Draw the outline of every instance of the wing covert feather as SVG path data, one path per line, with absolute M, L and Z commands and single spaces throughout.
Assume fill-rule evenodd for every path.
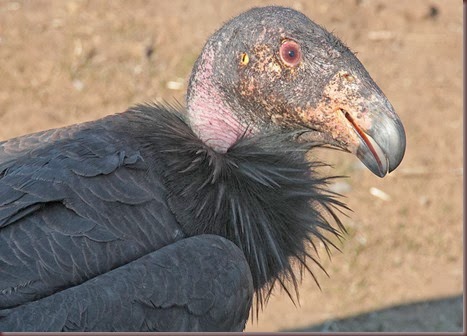
M 26 304 L 16 308 L 0 311 L 0 329 L 7 331 L 147 331 L 243 331 L 251 305 L 253 293 L 252 280 L 248 265 L 241 250 L 233 243 L 219 236 L 209 235 L 202 235 L 183 239 L 111 271 L 96 277 L 81 284 L 37 301 Z
M 166 192 L 159 178 L 130 139 L 121 138 L 112 130 L 116 119 L 123 117 L 115 115 L 96 121 L 28 135 L 0 143 L 0 308 L 14 307 L 44 297 L 64 288 L 77 285 L 91 278 L 127 263 L 182 238 L 183 234 L 166 203 Z

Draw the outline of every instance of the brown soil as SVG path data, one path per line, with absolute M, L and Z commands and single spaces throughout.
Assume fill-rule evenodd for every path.
M 248 323 L 247 331 L 308 330 L 441 331 L 462 331 L 463 255 L 462 195 L 463 176 L 462 153 L 462 5 L 460 1 L 427 0 L 409 1 L 362 0 L 304 1 L 142 1 L 1 1 L 0 8 L 0 140 L 35 131 L 93 119 L 123 110 L 135 103 L 154 100 L 181 101 L 191 67 L 206 38 L 226 20 L 254 5 L 281 4 L 294 7 L 335 33 L 354 51 L 389 98 L 403 121 L 408 136 L 406 156 L 399 169 L 382 180 L 365 170 L 350 154 L 322 152 L 318 156 L 336 165 L 327 173 L 351 176 L 333 187 L 344 192 L 347 204 L 354 210 L 343 220 L 349 231 L 330 261 L 323 250 L 321 259 L 330 277 L 316 271 L 322 290 L 318 289 L 311 276 L 305 276 L 301 288 L 301 306 L 295 307 L 284 293 L 276 292 L 257 322 Z M 373 196 L 369 188 L 376 188 L 386 193 L 390 199 Z

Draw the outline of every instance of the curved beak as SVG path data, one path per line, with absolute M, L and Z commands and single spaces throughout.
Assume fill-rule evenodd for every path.
M 329 81 L 324 90 L 322 99 L 315 108 L 309 109 L 301 115 L 302 121 L 309 125 L 313 125 L 313 129 L 317 131 L 314 136 L 320 137 L 330 144 L 356 155 L 369 170 L 379 177 L 383 177 L 398 167 L 404 156 L 406 145 L 406 137 L 404 128 L 394 109 L 385 96 L 367 73 L 360 72 L 360 76 L 351 76 L 345 71 L 340 71 Z
M 397 168 L 401 162 L 404 156 L 406 145 L 406 137 L 404 128 L 400 120 L 388 102 L 385 106 L 380 106 L 371 104 L 369 107 L 370 112 L 368 116 L 368 127 L 360 126 L 354 119 L 351 113 L 343 112 L 346 118 L 352 126 L 358 136 L 359 144 L 355 154 L 367 168 L 379 177 L 383 177 Z

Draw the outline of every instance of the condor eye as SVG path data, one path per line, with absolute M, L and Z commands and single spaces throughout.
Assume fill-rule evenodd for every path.
M 294 41 L 290 40 L 285 40 L 280 47 L 280 53 L 279 51 L 280 57 L 281 59 L 284 64 L 290 67 L 294 67 L 298 65 L 300 63 L 302 56 L 301 52 L 300 45 Z

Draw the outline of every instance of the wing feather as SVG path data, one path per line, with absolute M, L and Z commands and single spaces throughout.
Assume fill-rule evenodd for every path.
M 15 308 L 0 311 L 0 329 L 6 331 L 159 331 L 243 331 L 248 316 L 253 294 L 253 284 L 248 264 L 241 250 L 233 243 L 219 236 L 209 235 L 201 235 L 184 239 L 83 283 L 50 296 Z
M 33 134 L 0 143 L 0 308 L 14 307 L 50 295 L 58 290 L 77 285 L 91 278 L 125 264 L 175 241 L 183 237 L 179 226 L 166 203 L 165 191 L 159 179 L 149 168 L 145 159 L 129 139 L 123 139 L 111 131 L 117 116 L 112 116 L 97 121 Z

